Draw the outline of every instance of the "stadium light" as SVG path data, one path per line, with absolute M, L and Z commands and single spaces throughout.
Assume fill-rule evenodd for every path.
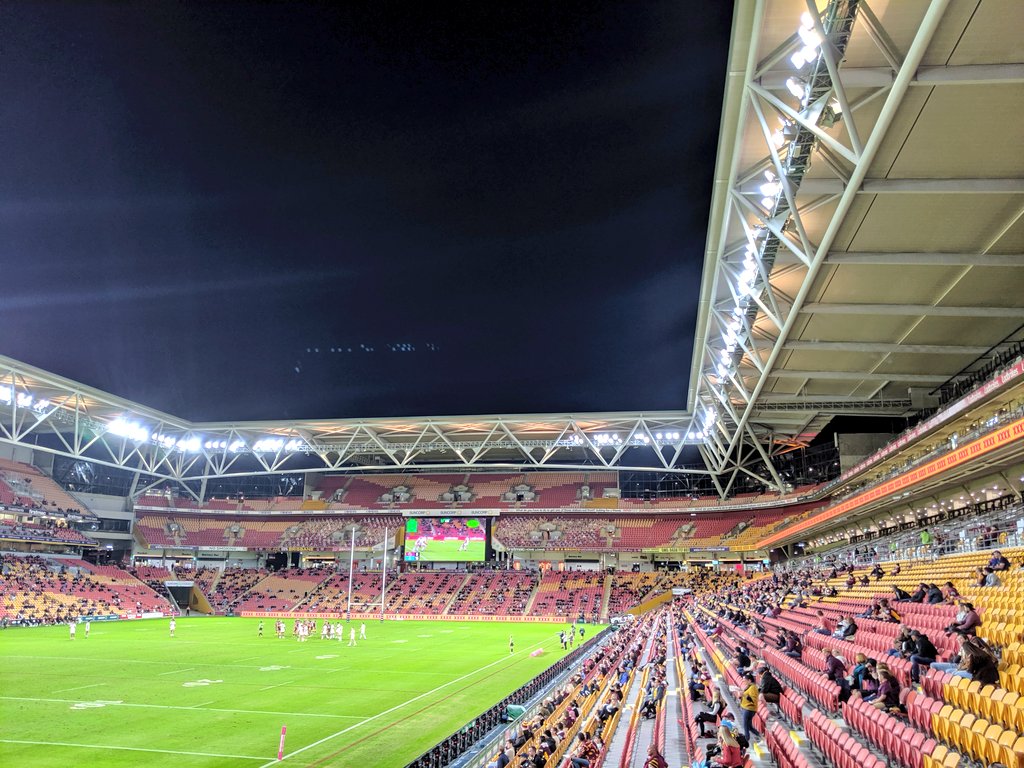
M 107 431 L 111 434 L 138 442 L 144 442 L 150 439 L 150 433 L 148 429 L 142 425 L 136 422 L 127 420 L 123 417 L 119 417 L 108 424 Z

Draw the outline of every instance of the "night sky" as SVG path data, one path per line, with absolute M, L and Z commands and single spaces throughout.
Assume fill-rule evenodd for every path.
M 442 8 L 410 3 L 327 4 L 45 3 L 5 2 L 0 29 L 0 243 L 0 353 L 162 410 L 199 420 L 669 409 L 684 408 L 722 98 L 732 3 L 721 2 L 478 3 Z

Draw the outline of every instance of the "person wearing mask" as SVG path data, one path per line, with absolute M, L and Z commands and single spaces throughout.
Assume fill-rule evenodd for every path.
M 911 635 L 914 641 L 914 648 L 909 658 L 911 662 L 911 680 L 916 686 L 920 681 L 920 669 L 922 666 L 927 668 L 936 662 L 938 656 L 938 652 L 934 645 L 926 635 L 917 630 L 912 630 Z

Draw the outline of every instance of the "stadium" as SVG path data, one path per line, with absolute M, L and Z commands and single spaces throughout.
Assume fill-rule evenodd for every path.
M 672 768 L 721 765 L 731 768 L 1024 768 L 1024 70 L 1024 7 L 1016 0 L 735 0 L 714 165 L 685 409 L 669 410 L 251 420 L 185 418 L 4 355 L 0 363 L 0 763 L 25 766 L 380 766 L 384 768 Z

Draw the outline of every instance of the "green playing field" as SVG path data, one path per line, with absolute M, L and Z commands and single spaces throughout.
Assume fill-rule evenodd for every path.
M 286 640 L 275 639 L 272 620 L 264 620 L 264 637 L 257 637 L 258 620 L 237 618 L 179 618 L 175 638 L 169 637 L 167 619 L 94 624 L 87 640 L 80 626 L 73 642 L 66 626 L 0 631 L 0 765 L 36 767 L 95 766 L 256 768 L 275 765 L 281 726 L 287 725 L 285 766 L 375 766 L 399 768 L 561 657 L 556 625 L 488 622 L 367 621 L 367 638 L 356 645 L 313 637 L 302 644 L 292 637 L 290 621 Z M 515 655 L 509 655 L 509 635 L 515 638 Z M 542 646 L 546 653 L 532 658 L 530 652 Z

